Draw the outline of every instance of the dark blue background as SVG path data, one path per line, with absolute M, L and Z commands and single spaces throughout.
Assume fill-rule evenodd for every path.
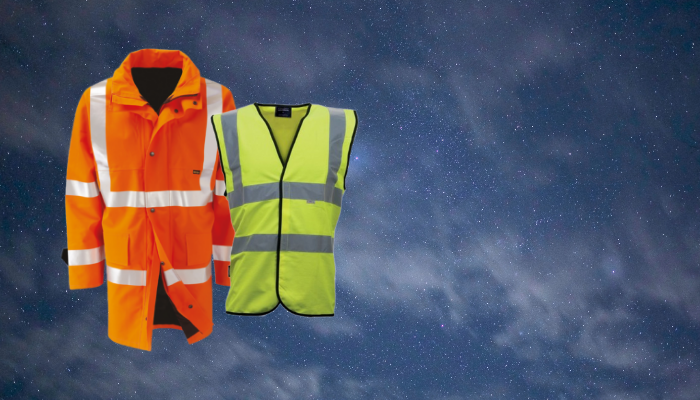
M 0 398 L 156 398 L 541 399 L 700 399 L 700 114 L 700 9 L 697 2 L 566 2 L 536 1 L 404 2 L 360 1 L 265 2 L 97 1 L 67 2 L 5 1 L 0 14 L 0 156 L 1 239 L 0 244 Z M 303 318 L 279 309 L 266 317 L 239 317 L 224 314 L 225 287 L 214 287 L 214 334 L 190 347 L 180 331 L 156 330 L 151 353 L 116 345 L 107 338 L 106 289 L 68 291 L 67 269 L 58 256 L 65 245 L 64 188 L 70 130 L 79 97 L 87 87 L 110 76 L 129 52 L 143 48 L 179 49 L 191 57 L 203 75 L 230 88 L 239 107 L 252 103 L 314 103 L 357 110 L 359 121 L 340 222 L 336 234 L 338 312 L 334 318 Z

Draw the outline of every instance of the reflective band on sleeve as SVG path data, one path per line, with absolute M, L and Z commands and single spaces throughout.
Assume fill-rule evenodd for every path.
M 146 286 L 147 271 L 135 270 L 130 270 L 115 268 L 107 265 L 107 281 L 117 284 L 135 286 Z
M 215 134 L 209 118 L 213 115 L 222 113 L 223 100 L 222 95 L 222 86 L 215 82 L 205 79 L 206 85 L 207 114 L 204 147 L 203 163 L 200 178 L 200 189 L 202 192 L 211 191 L 211 178 L 215 165 L 218 149 Z
M 328 253 L 333 253 L 333 238 L 329 236 L 296 234 L 283 234 L 281 236 L 280 251 L 286 251 L 305 252 Z M 277 234 L 257 234 L 243 237 L 237 237 L 234 241 L 232 253 L 237 254 L 244 252 L 277 252 Z
M 215 193 L 215 195 L 222 196 L 224 196 L 226 188 L 226 184 L 224 180 L 216 180 Z
M 68 250 L 68 266 L 74 266 L 91 265 L 103 261 L 105 258 L 104 250 L 104 246 L 94 248 L 81 250 Z
M 345 137 L 346 124 L 345 111 L 342 109 L 332 108 L 328 108 L 330 114 L 329 139 L 329 151 L 328 172 L 325 190 L 325 198 L 330 198 L 330 203 L 335 203 L 336 192 L 334 189 L 338 179 L 337 175 L 342 159 L 342 150 Z M 337 199 L 339 204 L 341 199 Z
M 231 262 L 231 256 L 232 246 L 213 245 L 213 257 L 215 261 L 222 261 Z
M 167 285 L 169 286 L 180 281 L 187 285 L 206 283 L 211 278 L 211 266 L 206 266 L 208 267 L 193 269 L 171 269 L 164 271 L 165 280 Z
M 75 180 L 70 180 L 66 179 L 66 190 L 65 194 L 70 195 L 88 198 L 98 197 L 99 191 L 96 182 L 83 182 Z

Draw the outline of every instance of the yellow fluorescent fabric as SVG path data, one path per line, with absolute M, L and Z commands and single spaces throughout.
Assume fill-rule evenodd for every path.
M 258 103 L 212 117 L 224 171 L 232 224 L 236 232 L 230 267 L 231 285 L 226 304 L 227 313 L 247 315 L 262 315 L 274 310 L 280 303 L 291 312 L 307 316 L 330 316 L 334 314 L 335 300 L 335 266 L 333 252 L 335 233 L 345 187 L 345 178 L 357 124 L 355 111 L 310 104 L 289 106 Z
M 293 142 L 302 120 L 308 113 L 308 108 L 295 108 L 289 107 L 290 113 L 289 117 L 280 116 L 276 118 L 277 108 L 278 107 L 259 105 L 260 114 L 268 125 L 278 147 L 282 161 L 286 163 Z M 286 109 L 282 106 L 283 111 Z

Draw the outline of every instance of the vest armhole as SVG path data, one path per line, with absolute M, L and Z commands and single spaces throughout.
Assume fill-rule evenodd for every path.
M 358 122 L 357 116 L 357 112 L 353 109 L 354 119 L 354 126 L 348 151 L 345 171 L 343 179 L 343 189 L 345 192 L 346 188 L 346 179 L 348 170 L 350 165 L 351 153 L 356 133 Z

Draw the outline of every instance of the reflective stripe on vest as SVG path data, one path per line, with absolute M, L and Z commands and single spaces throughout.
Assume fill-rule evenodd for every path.
M 344 177 L 357 121 L 354 111 L 323 107 L 318 105 L 286 106 L 295 117 L 277 132 L 268 121 L 273 119 L 271 105 L 254 104 L 212 118 L 226 180 L 226 188 L 233 225 L 237 233 L 231 252 L 231 287 L 226 304 L 227 312 L 239 314 L 265 314 L 281 303 L 292 312 L 304 315 L 333 315 L 335 302 L 335 268 L 333 256 L 334 233 L 344 193 Z M 285 163 L 282 158 L 285 150 L 280 151 L 275 134 L 281 135 L 279 140 L 292 140 Z M 296 136 L 289 135 L 298 122 Z
M 107 149 L 106 126 L 106 89 L 107 79 L 91 87 L 90 92 L 90 116 L 91 142 L 100 184 L 99 189 L 106 207 L 126 207 L 147 208 L 177 206 L 184 207 L 198 207 L 211 203 L 213 192 L 209 186 L 215 165 L 217 153 L 216 139 L 212 127 L 208 123 L 205 138 L 203 164 L 200 173 L 200 190 L 132 191 L 111 191 L 111 180 Z M 208 117 L 222 112 L 223 99 L 221 84 L 205 79 L 206 84 L 207 110 Z M 90 187 L 82 185 L 73 181 L 67 183 L 66 194 L 91 197 L 92 192 Z M 217 189 L 225 183 L 217 181 L 216 185 Z M 221 191 L 216 190 L 217 194 Z
M 286 234 L 279 235 L 275 234 L 255 234 L 248 236 L 236 238 L 233 245 L 232 254 L 238 254 L 244 252 L 276 252 L 278 244 L 278 237 L 280 237 L 280 250 L 285 251 L 325 253 L 333 253 L 333 237 L 320 235 Z

